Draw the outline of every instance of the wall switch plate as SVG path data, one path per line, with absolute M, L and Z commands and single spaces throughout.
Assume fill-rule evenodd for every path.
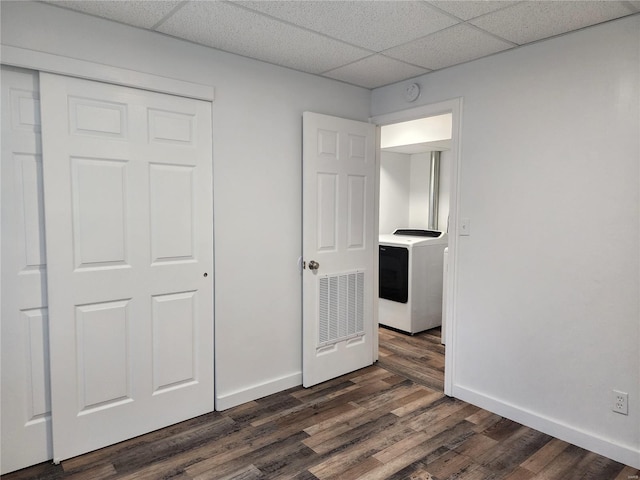
M 615 390 L 613 390 L 612 403 L 612 410 L 617 413 L 628 415 L 628 393 L 623 392 Z
M 469 236 L 470 234 L 470 219 L 468 218 L 462 218 L 460 222 L 460 228 L 459 235 L 462 236 Z

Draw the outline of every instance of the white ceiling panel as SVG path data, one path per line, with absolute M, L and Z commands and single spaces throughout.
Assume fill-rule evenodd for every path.
M 633 13 L 633 8 L 625 2 L 611 1 L 534 1 L 520 3 L 514 6 L 488 14 L 470 21 L 474 25 L 520 45 L 606 21 Z
M 188 3 L 165 22 L 157 28 L 158 31 L 222 50 L 307 72 L 317 74 L 368 56 L 370 52 L 339 42 L 328 37 L 304 30 L 225 2 L 217 2 L 198 1 Z
M 494 37 L 466 24 L 460 24 L 415 41 L 386 51 L 385 55 L 418 65 L 428 69 L 435 70 L 461 63 L 511 48 L 513 45 Z
M 235 3 L 329 36 L 377 52 L 432 33 L 457 23 L 455 19 L 441 13 L 422 1 L 332 1 L 323 1 L 310 0 L 306 1 L 239 1 Z
M 46 2 L 96 16 L 107 18 L 115 21 L 147 29 L 152 28 L 181 3 L 181 0 L 149 0 L 111 1 L 99 0 L 92 1 L 62 0 L 58 1 L 46 0 Z
M 429 72 L 429 70 L 411 65 L 379 54 L 376 54 L 348 65 L 343 66 L 333 70 L 323 73 L 324 76 L 368 88 L 375 88 L 400 81 L 409 78 L 415 77 Z
M 437 0 L 434 1 L 427 2 L 453 15 L 462 20 L 467 20 L 501 9 L 514 5 L 519 2 L 515 1 L 503 1 L 481 0 L 463 1 Z

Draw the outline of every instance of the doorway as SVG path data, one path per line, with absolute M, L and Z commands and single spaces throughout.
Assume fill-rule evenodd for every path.
M 460 129 L 462 98 L 374 117 L 370 120 L 381 127 L 379 218 L 380 234 L 389 234 L 398 228 L 412 228 L 425 229 L 429 226 L 448 233 L 448 275 L 443 279 L 442 314 L 445 329 L 432 329 L 420 334 L 429 350 L 433 347 L 434 359 L 443 353 L 444 346 L 439 344 L 439 334 L 447 347 L 443 365 L 437 365 L 442 360 L 424 361 L 425 373 L 430 378 L 429 368 L 444 368 L 444 382 L 430 383 L 443 386 L 445 394 L 452 395 L 453 375 L 453 360 L 455 353 L 455 267 L 457 236 L 457 214 L 459 175 Z M 437 197 L 440 207 L 433 222 L 429 222 L 429 206 L 428 193 L 429 178 L 433 173 L 428 166 L 429 152 L 437 150 L 441 152 L 440 191 Z M 379 336 L 378 358 L 380 362 L 385 362 L 385 355 L 391 359 L 390 352 L 398 348 L 397 343 L 403 338 L 381 330 Z M 415 376 L 416 372 L 409 371 L 421 364 L 402 361 L 398 365 L 406 367 L 406 374 Z M 448 131 L 438 126 L 437 117 L 446 117 L 450 120 Z M 409 350 L 418 347 L 414 337 L 409 337 Z M 384 342 L 396 342 L 395 346 L 386 347 Z M 385 194 L 390 204 L 384 206 Z M 426 134 L 424 130 L 430 128 L 432 133 Z M 420 136 L 415 138 L 416 129 Z

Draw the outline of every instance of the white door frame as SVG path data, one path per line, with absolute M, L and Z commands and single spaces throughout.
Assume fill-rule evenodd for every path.
M 369 122 L 381 126 L 449 113 L 452 113 L 452 133 L 451 150 L 452 154 L 450 200 L 449 243 L 447 296 L 445 300 L 446 306 L 446 340 L 444 391 L 445 395 L 453 396 L 454 377 L 455 373 L 456 325 L 456 313 L 457 259 L 459 205 L 460 191 L 460 164 L 462 109 L 462 97 L 400 111 L 371 117 Z

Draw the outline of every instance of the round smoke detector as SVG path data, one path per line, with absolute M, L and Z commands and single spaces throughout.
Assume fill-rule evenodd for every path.
M 412 102 L 416 100 L 419 96 L 420 94 L 420 86 L 416 83 L 412 83 L 405 88 L 404 97 L 407 102 Z

